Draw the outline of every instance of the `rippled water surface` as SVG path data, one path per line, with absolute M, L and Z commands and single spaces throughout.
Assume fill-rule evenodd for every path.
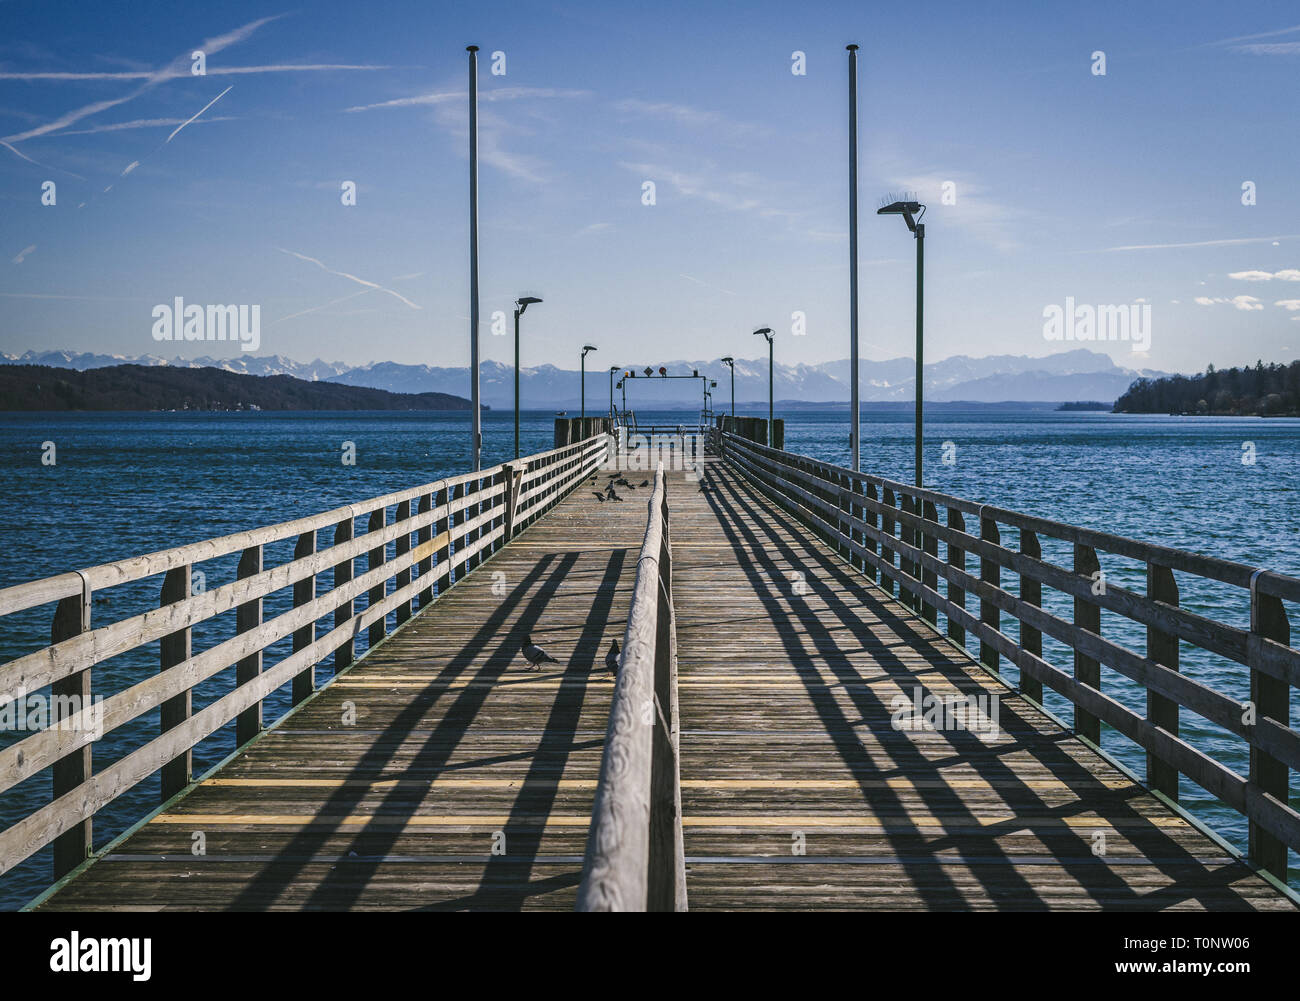
M 469 416 L 465 414 L 0 414 L 0 587 L 324 510 L 469 469 Z M 926 486 L 967 499 L 1300 575 L 1300 420 L 1184 418 L 983 410 L 927 414 Z M 912 418 L 904 412 L 863 416 L 863 470 L 908 482 L 912 479 Z M 786 416 L 786 449 L 847 463 L 848 413 L 795 412 Z M 1233 625 L 1248 626 L 1250 608 L 1241 590 L 1179 577 L 1183 605 Z M 105 809 L 95 819 L 95 845 L 104 845 L 158 803 L 156 775 Z M 1246 669 L 1183 645 L 1182 671 L 1240 700 L 1250 694 Z M 0 661 L 48 643 L 49 607 L 0 620 Z M 1182 730 L 1194 744 L 1244 774 L 1249 766 L 1244 743 L 1186 711 Z M 49 858 L 46 850 L 0 879 L 0 907 L 20 907 L 48 883 Z M 96 668 L 95 690 L 117 691 L 157 669 L 157 644 Z M 1245 822 L 1184 779 L 1183 802 L 1238 848 L 1246 846 Z M 48 773 L 0 794 L 0 826 L 7 826 L 49 801 Z M 92 613 L 101 624 L 157 605 L 156 580 L 117 590 Z M 110 734 L 94 750 L 97 771 L 158 730 L 156 711 Z M 511 414 L 493 412 L 484 421 L 484 465 L 496 464 L 513 454 Z M 525 413 L 520 448 L 526 455 L 552 446 L 552 414 Z M 234 733 L 229 725 L 194 750 L 197 775 L 230 753 Z M 1140 652 L 1145 649 L 1145 631 L 1106 612 L 1102 632 Z M 1107 669 L 1102 686 L 1139 712 L 1145 711 L 1142 689 Z M 1102 744 L 1141 776 L 1145 771 L 1142 751 L 1108 729 Z M 1102 559 L 1110 579 L 1139 591 L 1145 586 L 1141 565 Z M 225 672 L 196 689 L 196 710 L 228 690 L 232 678 Z M 225 622 L 194 629 L 195 650 L 230 635 Z M 1045 659 L 1068 670 L 1071 662 L 1065 649 L 1045 638 Z M 267 701 L 265 717 L 273 720 L 288 704 L 283 689 Z M 641 422 L 680 423 L 690 415 L 642 413 Z M 1068 619 L 1070 603 L 1048 593 L 1044 606 Z M 1044 542 L 1044 558 L 1069 566 L 1069 553 Z M 1068 722 L 1073 711 L 1051 692 L 1047 705 Z M 277 614 L 288 596 L 267 599 L 266 615 Z M 355 444 L 356 465 L 341 462 L 346 442 Z M 26 734 L 0 731 L 0 747 Z M 1300 629 L 1300 609 L 1290 608 L 1293 630 Z M 51 441 L 57 464 L 43 465 Z

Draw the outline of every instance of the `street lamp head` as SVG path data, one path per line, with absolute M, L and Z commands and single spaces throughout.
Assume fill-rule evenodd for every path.
M 768 342 L 772 343 L 772 332 L 771 328 L 764 327 L 754 331 L 754 335 L 763 335 Z
M 528 305 L 542 302 L 542 298 L 531 296 L 525 296 L 516 300 L 517 312 L 521 315 L 525 312 Z
M 909 230 L 915 233 L 918 220 L 925 212 L 926 206 L 914 200 L 894 200 L 883 205 L 877 210 L 877 215 L 885 215 L 889 214 L 902 215 Z
M 594 346 L 590 345 L 584 345 L 582 352 L 582 356 L 585 357 L 585 354 L 589 352 L 595 351 L 598 349 Z
M 621 370 L 619 366 L 611 366 L 609 370 L 611 373 L 616 372 Z
M 722 357 L 721 361 L 729 366 L 734 366 L 734 358 L 730 356 Z

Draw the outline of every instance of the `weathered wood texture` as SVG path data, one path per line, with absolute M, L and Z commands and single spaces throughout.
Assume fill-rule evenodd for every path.
M 738 908 L 996 909 L 1291 909 L 1293 905 L 1261 878 L 1027 702 L 986 673 L 916 613 L 872 586 L 829 546 L 726 465 L 710 465 L 707 490 L 675 489 L 672 515 L 678 638 L 684 824 L 691 910 Z M 937 696 L 1000 694 L 998 735 L 966 729 L 896 729 L 890 724 L 896 696 L 911 702 L 916 689 Z
M 50 645 L 0 664 L 0 697 L 50 684 L 55 693 L 79 697 L 67 719 L 0 749 L 0 793 L 48 768 L 53 778 L 51 800 L 0 831 L 0 876 L 53 840 L 53 878 L 57 880 L 85 858 L 93 814 L 160 769 L 164 802 L 189 783 L 191 748 L 233 718 L 238 747 L 262 732 L 262 701 L 280 685 L 292 682 L 299 697 L 310 691 L 313 667 L 333 653 L 336 672 L 352 663 L 354 638 L 365 630 L 371 648 L 387 635 L 389 620 L 404 621 L 416 596 L 456 584 L 505 543 L 506 500 L 513 503 L 512 533 L 518 531 L 549 510 L 606 460 L 609 438 L 604 436 L 519 460 L 521 474 L 507 488 L 503 467 L 495 467 L 306 518 L 90 568 L 71 575 L 81 586 L 76 595 L 58 599 Z M 95 665 L 157 639 L 160 643 L 161 673 L 106 695 L 97 708 L 87 702 Z M 91 629 L 89 612 L 97 581 L 104 589 L 162 575 L 161 607 Z M 91 773 L 91 746 L 105 734 L 155 709 L 160 710 L 160 736 L 137 745 L 98 772 Z M 207 560 L 240 551 L 236 581 L 193 593 L 188 558 Z M 191 648 L 191 627 L 233 610 L 236 635 L 196 653 Z M 2 590 L 0 613 L 39 604 L 65 575 Z M 193 687 L 235 665 L 235 686 L 199 712 L 191 713 Z M 294 596 L 293 610 L 263 622 L 263 597 L 290 588 Z M 264 568 L 263 555 L 269 541 L 296 539 L 293 560 Z M 263 653 L 280 639 L 293 636 L 293 653 L 264 670 Z M 333 527 L 335 545 L 320 551 L 311 541 L 316 531 Z M 313 597 L 320 571 L 333 569 L 333 587 Z M 332 613 L 335 628 L 313 639 L 314 623 Z M 354 522 L 367 515 L 367 532 L 355 539 Z M 364 553 L 367 569 L 358 573 L 354 564 Z M 443 527 L 437 541 L 429 536 L 433 523 Z M 412 532 L 422 541 L 412 550 Z
M 622 641 L 650 490 L 620 490 L 627 502 L 597 502 L 586 484 L 422 611 L 221 770 L 79 875 L 41 906 L 42 910 L 183 909 L 574 909 L 613 686 L 603 658 L 612 638 Z M 532 672 L 518 651 L 525 633 L 560 662 Z M 206 855 L 193 856 L 194 833 L 202 831 Z
M 709 462 L 703 486 L 677 472 L 669 476 L 680 697 L 681 794 L 690 908 L 1059 909 L 1294 909 L 1269 884 L 954 647 L 919 614 L 872 586 L 836 552 L 724 463 Z M 46 901 L 42 909 L 572 908 L 576 898 L 613 686 L 602 660 L 610 640 L 622 636 L 647 512 L 638 489 L 623 502 L 597 501 L 585 485 L 278 726 Z M 1001 694 L 998 733 L 891 726 L 895 696 L 911 699 L 916 688 L 934 696 Z M 517 651 L 526 631 L 561 662 L 528 672 Z M 932 522 L 925 530 L 982 559 L 981 540 Z M 192 856 L 193 832 L 204 832 L 206 856 Z M 849 500 L 870 509 L 876 484 Z M 969 574 L 960 584 L 977 600 L 981 581 Z M 943 609 L 946 599 L 931 590 L 925 601 Z M 973 613 L 962 624 L 973 633 L 982 621 Z
M 678 756 L 678 713 L 670 522 L 664 467 L 660 462 L 653 482 L 644 541 L 637 557 L 636 578 L 621 651 L 579 893 L 579 911 L 669 911 L 686 909 Z
M 729 463 L 795 515 L 818 538 L 875 564 L 889 593 L 896 586 L 907 607 L 929 606 L 978 638 L 981 664 L 997 673 L 1003 658 L 1020 670 L 1021 693 L 1031 697 L 1046 685 L 1072 703 L 1076 734 L 1097 745 L 1105 724 L 1150 753 L 1149 783 L 1158 788 L 1184 776 L 1246 818 L 1251 826 L 1250 859 L 1282 880 L 1287 876 L 1286 847 L 1300 850 L 1300 811 L 1288 803 L 1291 770 L 1300 771 L 1300 732 L 1290 724 L 1288 690 L 1300 684 L 1300 650 L 1292 646 L 1284 603 L 1300 593 L 1300 578 L 1037 518 L 852 471 L 729 437 L 722 445 Z M 1250 630 L 1188 611 L 1162 598 L 1144 595 L 1109 582 L 1099 556 L 1139 559 L 1166 574 L 1175 570 L 1241 589 L 1241 608 L 1250 610 Z M 1169 643 L 1183 641 L 1241 664 L 1252 685 L 1249 703 L 1179 672 L 1177 664 L 1159 661 L 1103 635 L 1102 609 L 1165 634 Z M 1201 750 L 1167 726 L 1171 706 L 1156 703 L 1153 719 L 1102 691 L 1102 666 L 1243 739 L 1252 749 L 1249 778 Z M 883 557 L 852 541 L 837 524 L 844 516 L 836 502 L 859 496 L 841 485 L 845 476 L 881 490 L 882 501 L 866 501 L 881 515 L 881 528 L 850 518 L 848 527 L 879 538 Z M 980 558 L 979 579 L 915 542 L 920 532 Z M 917 516 L 918 508 L 926 502 L 978 517 L 979 536 Z M 1073 547 L 1071 570 L 1042 560 L 1039 536 Z M 1070 673 L 1042 658 L 1043 635 L 1065 644 L 1074 654 Z M 1069 622 L 1042 607 L 1043 585 L 1073 599 L 1074 613 Z M 1002 545 L 1000 525 L 1021 531 L 1020 551 Z M 1022 594 L 1012 593 L 1001 584 L 1004 567 L 1020 577 Z M 936 589 L 939 575 L 962 590 L 959 595 L 941 596 Z M 979 619 L 964 606 L 967 593 L 979 599 Z M 1006 618 L 1020 622 L 1020 641 L 1003 627 Z M 900 554 L 896 565 L 887 550 Z

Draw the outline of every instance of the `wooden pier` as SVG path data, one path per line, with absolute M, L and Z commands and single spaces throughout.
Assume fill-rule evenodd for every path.
M 1300 676 L 1283 603 L 1300 599 L 1298 579 L 1019 515 L 858 474 L 711 429 L 707 458 L 669 443 L 650 457 L 616 428 L 528 459 L 283 525 L 0 591 L 0 615 L 58 601 L 53 645 L 0 667 L 0 691 L 43 684 L 91 692 L 93 666 L 108 655 L 162 637 L 161 672 L 109 697 L 107 730 L 162 706 L 160 730 L 150 741 L 96 773 L 89 766 L 90 738 L 52 728 L 0 750 L 0 789 L 49 769 L 52 801 L 0 834 L 0 874 L 52 842 L 55 885 L 33 905 L 39 910 L 496 909 L 1295 910 L 1285 853 L 1300 844 L 1295 798 L 1300 739 L 1289 718 L 1290 690 Z M 1242 704 L 1177 671 L 1179 640 L 1238 660 L 1251 677 L 1256 720 L 1242 724 Z M 1252 628 L 1232 627 L 1179 609 L 1174 570 L 1244 587 Z M 1241 859 L 1176 804 L 1181 773 L 1251 821 L 1251 853 Z M 90 822 L 99 808 L 161 768 L 165 803 L 110 845 L 92 845 Z M 102 626 L 89 622 L 92 593 L 149 577 L 173 581 L 153 615 Z M 1227 727 L 1252 746 L 1251 774 L 1240 776 L 1179 736 L 1179 706 Z M 205 779 L 191 782 L 185 752 L 231 719 L 242 720 L 238 752 Z M 1098 551 L 1148 561 L 1152 593 L 1090 589 Z M 1098 751 L 1102 722 L 1149 750 L 1148 774 L 1137 778 Z M 236 580 L 198 595 L 174 583 L 202 561 L 240 555 Z M 194 713 L 187 702 L 193 684 L 234 663 L 244 666 L 228 696 Z M 1151 701 L 1135 711 L 1102 690 L 1099 664 L 1138 678 Z M 1104 637 L 1101 610 L 1147 624 L 1149 649 L 1134 652 Z M 242 616 L 233 638 L 195 653 L 189 629 L 217 615 Z M 923 695 L 964 709 L 959 724 L 898 717 Z M 258 701 L 292 683 L 295 708 L 263 728 Z M 1069 623 L 1043 609 L 1043 584 L 1076 596 Z M 1044 684 L 1078 707 L 1072 727 L 1042 709 Z M 1065 569 L 1042 558 L 1039 540 L 1067 539 L 1077 562 Z M 1043 634 L 1071 644 L 1073 662 L 1053 665 L 1042 657 Z M 257 601 L 289 588 L 293 610 L 266 620 Z M 533 671 L 519 652 L 526 635 L 558 661 Z M 260 659 L 266 646 L 292 635 L 294 652 L 272 665 Z M 263 552 L 296 539 L 292 558 L 272 566 Z M 624 646 L 617 676 L 604 663 L 612 640 Z M 1020 668 L 1018 688 L 998 674 L 1007 661 Z M 370 648 L 356 661 L 350 643 L 364 631 Z M 978 658 L 965 652 L 967 633 L 982 641 Z

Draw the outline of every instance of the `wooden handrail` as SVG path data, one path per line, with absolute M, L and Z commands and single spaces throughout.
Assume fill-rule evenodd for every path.
M 624 636 L 620 668 L 612 701 L 577 907 L 581 911 L 683 911 L 687 909 L 680 789 L 675 612 L 672 597 L 671 542 L 664 466 L 659 462 L 648 510 L 647 527 L 638 562 L 630 614 Z
M 714 433 L 725 460 L 794 513 L 868 575 L 934 623 L 943 614 L 949 636 L 964 647 L 967 634 L 979 642 L 981 664 L 996 673 L 1003 658 L 1021 669 L 1020 692 L 1040 702 L 1043 684 L 1064 696 L 1075 708 L 1075 732 L 1097 744 L 1103 722 L 1146 750 L 1148 785 L 1176 801 L 1178 774 L 1184 775 L 1246 818 L 1250 828 L 1249 859 L 1285 882 L 1288 846 L 1300 851 L 1300 814 L 1288 801 L 1295 794 L 1290 773 L 1300 774 L 1300 733 L 1292 726 L 1289 711 L 1290 688 L 1300 685 L 1300 651 L 1293 647 L 1283 601 L 1300 601 L 1300 578 L 976 503 L 771 448 L 729 434 Z M 1251 624 L 1244 629 L 1180 607 L 1173 571 L 1241 588 Z M 1177 652 L 1180 641 L 1240 664 L 1249 670 L 1251 699 L 1243 701 L 1180 672 Z M 1245 777 L 1179 736 L 1178 707 L 1194 713 L 1245 741 L 1250 749 L 1250 775 Z M 1147 595 L 1104 581 L 1102 559 L 1118 556 L 1147 564 Z M 1148 695 L 1145 716 L 1101 690 L 1101 665 L 1141 685 Z M 1137 651 L 1101 634 L 1103 609 L 1147 628 L 1147 651 Z M 1042 636 L 1059 641 L 1075 653 L 1072 672 L 1052 665 L 1042 655 Z M 1074 566 L 1060 567 L 1042 558 L 1042 541 L 1048 539 L 1073 547 Z M 1074 599 L 1072 621 L 1042 609 L 1044 587 Z M 1002 542 L 1003 528 L 1018 529 L 1019 549 Z M 1019 640 L 1002 628 L 1004 618 L 1020 622 Z M 1019 594 L 1004 587 L 1002 570 L 1019 582 Z M 966 554 L 978 559 L 978 568 L 967 569 Z M 947 545 L 947 559 L 938 557 L 938 542 Z M 968 597 L 979 603 L 978 613 L 967 609 Z M 947 525 L 939 521 L 938 510 L 947 510 Z
M 611 437 L 604 435 L 471 474 L 464 474 L 299 519 L 161 551 L 0 590 L 0 617 L 58 600 L 50 644 L 0 665 L 0 703 L 51 685 L 53 695 L 80 695 L 48 726 L 0 750 L 0 793 L 48 768 L 54 773 L 52 800 L 0 833 L 0 875 L 54 841 L 54 880 L 88 858 L 93 814 L 161 768 L 164 802 L 190 782 L 189 749 L 234 718 L 238 719 L 236 744 L 242 745 L 262 730 L 261 702 L 283 684 L 293 682 L 293 706 L 313 689 L 313 668 L 334 653 L 336 671 L 351 665 L 354 638 L 367 634 L 371 648 L 398 624 L 462 577 L 566 496 L 609 457 Z M 162 575 L 160 607 L 94 628 L 90 622 L 93 597 L 108 589 Z M 158 642 L 161 670 L 90 703 L 92 673 L 97 664 Z M 161 710 L 161 733 L 132 748 L 99 773 L 90 772 L 89 751 L 108 733 L 153 710 Z M 213 589 L 190 590 L 195 565 L 240 552 L 238 577 Z M 192 628 L 231 612 L 238 621 L 233 635 L 195 653 L 191 648 Z M 192 712 L 192 689 L 236 664 L 234 685 L 199 712 Z M 264 619 L 263 600 L 283 590 L 292 594 L 292 606 Z M 269 646 L 292 637 L 292 652 L 271 666 L 262 665 Z M 294 539 L 293 558 L 273 563 L 266 546 Z M 317 636 L 320 620 L 333 626 Z M 365 557 L 365 570 L 358 572 L 354 562 Z M 367 531 L 353 533 L 362 517 Z M 321 530 L 329 541 L 317 547 Z

